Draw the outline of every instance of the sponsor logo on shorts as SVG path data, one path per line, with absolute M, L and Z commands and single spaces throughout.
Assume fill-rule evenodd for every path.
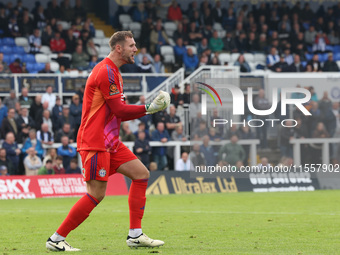
M 106 170 L 105 169 L 101 169 L 99 172 L 99 176 L 101 177 L 105 177 L 106 175 Z
M 82 174 L 85 179 L 85 168 L 83 166 L 82 170 Z

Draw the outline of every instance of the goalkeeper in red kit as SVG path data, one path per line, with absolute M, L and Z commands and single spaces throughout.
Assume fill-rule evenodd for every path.
M 119 139 L 119 131 L 121 122 L 142 117 L 146 114 L 151 114 L 165 109 L 170 104 L 170 97 L 168 93 L 161 91 L 151 104 L 143 105 L 126 105 L 123 90 L 123 81 L 118 68 L 125 64 L 133 64 L 135 55 L 137 51 L 136 45 L 131 31 L 121 31 L 113 34 L 109 41 L 111 51 L 108 56 L 94 67 L 87 80 L 83 100 L 82 119 L 77 138 L 77 149 L 81 156 L 83 167 L 83 175 L 86 182 L 87 192 L 72 208 L 66 218 L 55 232 L 46 242 L 46 247 L 51 250 L 58 251 L 80 251 L 68 244 L 65 239 L 70 232 L 76 228 L 88 217 L 91 212 L 104 198 L 109 176 L 118 172 L 130 178 L 132 182 L 129 192 L 128 199 L 130 218 L 130 228 L 126 242 L 129 247 L 156 247 L 164 245 L 163 241 L 151 239 L 142 232 L 141 223 L 143 217 L 146 199 L 145 194 L 149 176 L 149 171 L 137 158 Z

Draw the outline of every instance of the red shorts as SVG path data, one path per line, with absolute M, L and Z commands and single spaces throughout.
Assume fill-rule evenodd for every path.
M 79 152 L 81 157 L 83 166 L 82 170 L 84 181 L 95 180 L 104 181 L 108 181 L 109 176 L 115 174 L 120 165 L 129 161 L 133 160 L 138 158 L 121 142 L 116 152 L 112 153 L 107 152 L 103 151 L 88 151 L 84 150 Z

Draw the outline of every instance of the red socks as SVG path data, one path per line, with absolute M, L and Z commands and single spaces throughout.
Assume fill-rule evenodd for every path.
M 130 188 L 128 200 L 130 212 L 130 229 L 142 228 L 141 227 L 141 221 L 143 217 L 146 199 L 145 194 L 147 187 L 148 183 L 148 179 L 140 179 L 136 180 L 132 180 L 132 182 Z
M 69 233 L 70 232 L 80 225 L 89 215 L 92 210 L 99 204 L 99 201 L 88 193 L 85 194 L 71 209 L 68 215 L 60 226 L 57 230 L 56 232 L 61 236 L 66 237 Z

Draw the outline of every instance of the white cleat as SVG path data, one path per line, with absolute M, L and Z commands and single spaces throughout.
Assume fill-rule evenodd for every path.
M 128 246 L 129 247 L 133 248 L 144 247 L 158 247 L 164 245 L 164 242 L 160 240 L 155 240 L 150 238 L 146 235 L 145 234 L 141 234 L 141 235 L 135 238 L 128 236 L 126 242 Z
M 68 252 L 80 251 L 80 249 L 74 248 L 64 240 L 63 241 L 55 242 L 53 241 L 49 238 L 46 243 L 46 248 L 52 251 L 70 251 Z

